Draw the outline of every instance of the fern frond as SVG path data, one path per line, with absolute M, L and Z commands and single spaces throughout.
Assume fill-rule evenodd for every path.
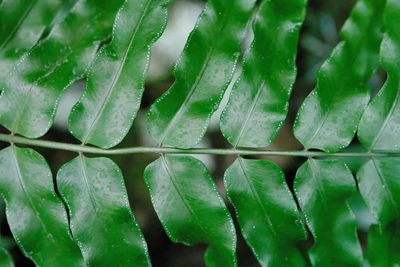
M 236 266 L 237 237 L 232 217 L 207 167 L 189 154 L 229 155 L 234 162 L 224 173 L 224 187 L 229 201 L 233 206 L 242 235 L 261 266 L 384 267 L 400 265 L 400 63 L 400 0 L 358 0 L 342 29 L 340 42 L 319 70 L 316 86 L 301 106 L 294 124 L 294 133 L 305 149 L 293 151 L 265 150 L 273 142 L 288 112 L 288 103 L 297 74 L 296 59 L 301 27 L 305 19 L 307 0 L 208 0 L 175 67 L 173 85 L 150 106 L 147 128 L 158 147 L 112 148 L 121 142 L 131 127 L 140 105 L 152 47 L 166 26 L 170 0 L 117 0 L 107 1 L 85 0 L 0 0 L 0 124 L 12 133 L 0 135 L 0 140 L 11 145 L 0 151 L 0 193 L 6 204 L 6 218 L 20 251 L 38 266 L 151 266 L 147 244 L 130 206 L 122 172 L 112 159 L 101 157 L 88 158 L 86 154 L 116 155 L 152 152 L 160 157 L 145 168 L 144 179 L 156 213 L 171 242 L 192 246 L 205 243 L 204 265 L 219 267 Z M 82 144 L 36 140 L 50 130 L 62 94 L 74 81 L 86 77 L 88 82 L 83 94 L 70 113 L 68 129 Z M 232 148 L 195 148 L 205 134 L 211 117 L 217 109 L 229 84 L 234 86 L 220 120 L 220 129 Z M 54 181 L 46 160 L 31 148 L 19 148 L 15 144 L 56 149 L 78 153 L 77 157 L 62 165 Z M 360 193 L 376 222 L 370 227 L 366 246 L 363 227 L 359 241 L 357 233 L 357 220 L 348 203 Z M 286 179 L 282 169 L 270 161 L 257 158 L 266 156 L 304 157 L 307 161 L 297 170 L 292 193 L 291 179 Z M 380 60 L 381 66 L 388 75 L 386 83 L 372 101 L 369 80 Z M 0 266 L 14 266 L 8 251 L 14 245 L 4 241 L 0 247 Z M 253 21 L 254 40 L 240 63 L 241 46 L 249 29 L 249 21 Z M 358 170 L 356 180 L 343 160 L 356 157 L 363 158 L 352 170 Z M 353 141 L 356 129 L 362 148 L 356 144 L 347 151 L 339 152 Z M 242 63 L 243 69 L 235 83 L 231 83 L 236 66 Z M 309 60 L 301 54 L 301 60 Z

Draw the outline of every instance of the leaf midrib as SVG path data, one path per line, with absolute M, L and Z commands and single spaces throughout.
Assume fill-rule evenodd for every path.
M 0 46 L 0 51 L 9 43 L 17 31 L 20 26 L 21 26 L 28 16 L 33 8 L 38 2 L 38 0 L 35 0 L 30 4 L 24 13 L 15 25 L 14 27 L 8 36 Z M 11 0 L 14 1 L 16 0 Z
M 251 106 L 248 112 L 247 113 L 245 120 L 242 125 L 233 147 L 236 148 L 240 142 L 242 137 L 244 133 L 247 128 L 247 126 L 258 102 L 262 92 L 265 87 L 266 86 L 264 81 L 262 81 L 260 86 L 258 87 L 256 95 L 252 102 Z
M 321 112 L 321 117 L 323 117 L 322 121 L 319 121 L 319 124 L 316 131 L 314 133 L 311 138 L 306 141 L 304 145 L 308 149 L 312 147 L 313 146 L 312 144 L 315 139 L 318 135 L 319 133 L 326 123 L 331 112 L 332 112 L 331 108 L 327 108 L 329 109 L 326 111 Z M 362 48 L 362 44 L 365 43 L 365 39 L 369 36 L 369 32 L 365 30 L 365 32 L 359 40 L 354 46 L 357 47 L 361 46 Z M 353 66 L 355 62 L 359 55 L 360 54 L 355 54 L 355 56 L 350 59 L 350 69 L 351 69 L 355 68 Z M 353 48 L 352 47 L 351 44 L 351 40 L 345 40 L 341 41 L 344 42 L 342 49 L 346 46 L 350 46 L 349 49 Z M 340 85 L 348 83 L 347 79 L 339 79 L 338 81 Z M 375 22 L 374 20 L 370 20 L 370 22 L 366 28 L 371 28 L 371 27 Z M 318 90 L 317 92 L 319 81 L 314 91 L 318 96 Z M 343 86 L 335 86 L 338 87 L 343 88 Z M 333 90 L 333 92 L 338 92 L 337 90 Z M 321 106 L 319 101 L 318 103 L 320 107 Z M 349 82 L 352 82 L 351 78 Z
M 267 211 L 264 206 L 258 193 L 254 186 L 253 182 L 252 182 L 250 177 L 247 174 L 245 170 L 244 164 L 241 157 L 238 158 L 239 165 L 245 178 L 247 178 L 245 180 L 249 186 L 258 206 L 260 207 L 263 214 L 263 216 L 267 223 L 268 227 L 273 235 L 276 237 L 278 236 L 270 216 L 269 216 Z
M 162 161 L 168 176 L 175 190 L 178 194 L 179 197 L 182 201 L 184 205 L 189 212 L 193 217 L 195 220 L 196 224 L 197 224 L 204 235 L 206 239 L 208 239 L 208 235 L 206 230 L 203 226 L 199 218 L 194 210 L 185 198 L 183 193 L 177 184 L 175 175 L 173 173 L 170 169 L 167 161 L 165 157 L 162 153 L 161 158 Z
M 388 114 L 385 119 L 382 125 L 377 134 L 371 143 L 370 147 L 369 148 L 369 152 L 373 151 L 383 132 L 386 128 L 388 124 L 394 113 L 394 111 L 399 103 L 400 95 L 400 89 L 398 89 L 397 92 L 395 99 L 392 104 Z
M 216 45 L 212 45 L 214 46 L 211 46 L 209 51 L 207 52 L 205 60 L 202 66 L 198 76 L 197 76 L 195 81 L 191 87 L 187 96 L 186 96 L 184 101 L 172 118 L 168 123 L 167 127 L 166 128 L 161 136 L 159 143 L 159 146 L 162 146 L 165 140 L 168 136 L 173 126 L 178 119 L 186 108 L 187 103 L 189 102 L 195 91 L 198 85 L 203 78 L 206 70 L 216 47 Z M 228 9 L 227 15 L 223 17 L 223 19 L 220 26 L 216 32 L 216 35 L 219 35 L 225 28 L 227 22 L 231 12 L 232 12 L 232 9 Z
M 32 209 L 35 216 L 39 222 L 41 226 L 41 227 L 47 235 L 52 243 L 55 244 L 55 240 L 53 234 L 48 230 L 46 226 L 43 222 L 39 215 L 38 209 L 36 208 L 35 201 L 34 202 L 29 194 L 28 194 L 25 183 L 24 183 L 22 174 L 19 163 L 17 158 L 15 145 L 11 144 L 11 149 L 12 159 L 15 170 L 18 177 L 18 181 L 22 190 L 23 193 L 28 201 L 28 202 Z
M 207 53 L 206 57 L 205 62 L 202 67 L 199 74 L 196 79 L 184 101 L 172 118 L 169 122 L 159 141 L 159 145 L 162 146 L 169 134 L 175 123 L 179 118 L 183 112 L 186 108 L 186 106 L 191 99 L 198 85 L 202 79 L 204 75 L 209 63 L 211 59 L 211 55 L 213 54 L 214 47 L 212 47 Z
M 80 154 L 79 157 L 79 162 L 81 166 L 81 172 L 84 182 L 84 184 L 88 193 L 89 198 L 96 216 L 96 220 L 97 220 L 98 212 L 97 202 L 94 194 L 91 187 L 90 188 L 88 176 L 83 154 Z
M 396 215 L 399 217 L 400 217 L 400 208 L 396 201 L 395 201 L 392 193 L 390 190 L 390 188 L 387 183 L 385 178 L 380 169 L 376 161 L 376 159 L 372 158 L 372 161 L 375 169 L 378 175 L 379 180 L 382 185 L 387 199 L 393 206 L 395 210 Z
M 21 123 L 21 119 L 24 115 L 26 112 L 27 107 L 32 95 L 31 93 L 34 87 L 38 85 L 42 80 L 49 76 L 56 71 L 59 67 L 63 65 L 64 61 L 72 54 L 72 50 L 69 49 L 67 53 L 61 58 L 57 60 L 53 66 L 44 74 L 35 80 L 33 83 L 25 93 L 23 93 L 24 97 L 22 105 L 21 110 L 15 117 L 14 121 L 10 129 L 12 133 L 15 133 L 19 128 Z

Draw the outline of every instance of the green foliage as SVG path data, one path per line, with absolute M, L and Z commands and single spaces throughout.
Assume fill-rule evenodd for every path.
M 3 248 L 0 248 L 0 266 L 3 267 L 13 267 L 15 266 L 13 262 L 12 258 L 8 252 L 8 251 Z
M 222 199 L 216 189 L 210 174 L 208 170 L 201 161 L 191 157 L 185 156 L 178 156 L 164 155 L 148 166 L 145 171 L 144 176 L 145 181 L 149 189 L 154 207 L 169 237 L 175 242 L 180 242 L 186 244 L 195 244 L 201 242 L 206 242 L 209 246 L 205 254 L 205 261 L 208 266 L 231 266 L 236 265 L 235 251 L 236 247 L 236 236 L 233 222 L 228 212 Z
M 10 131 L 10 135 L 0 134 L 0 140 L 9 142 L 10 146 L 0 151 L 0 193 L 6 204 L 6 218 L 17 244 L 23 253 L 38 266 L 151 266 L 147 244 L 132 212 L 122 172 L 110 158 L 88 157 L 85 153 L 114 154 L 141 152 L 158 152 L 160 157 L 146 167 L 144 177 L 155 211 L 168 236 L 173 242 L 188 245 L 206 244 L 204 259 L 206 266 L 236 266 L 236 229 L 227 205 L 233 205 L 240 232 L 261 266 L 380 266 L 387 267 L 400 265 L 400 30 L 400 2 L 396 0 L 358 0 L 341 31 L 341 40 L 319 71 L 316 86 L 299 110 L 293 130 L 305 150 L 288 152 L 260 150 L 266 154 L 308 156 L 307 160 L 297 171 L 292 189 L 280 167 L 265 159 L 244 158 L 244 154 L 254 153 L 273 142 L 287 115 L 289 99 L 297 76 L 296 59 L 301 27 L 306 16 L 307 0 L 209 0 L 199 18 L 174 69 L 175 83 L 148 108 L 148 131 L 159 146 L 154 148 L 110 149 L 120 143 L 127 134 L 140 107 L 152 46 L 163 32 L 167 22 L 169 0 L 117 0 L 109 1 L 79 0 L 71 6 L 71 2 L 58 0 L 17 1 L 3 0 L 0 4 L 0 124 Z M 54 179 L 46 160 L 34 149 L 17 147 L 14 143 L 39 144 L 33 138 L 43 137 L 51 127 L 60 98 L 73 82 L 85 76 L 88 85 L 70 113 L 68 129 L 81 142 L 81 146 L 62 143 L 42 142 L 43 146 L 79 152 L 78 156 L 63 165 Z M 218 108 L 230 82 L 233 86 L 220 120 L 221 132 L 233 148 L 222 150 L 204 149 L 200 151 L 195 148 L 205 134 L 211 117 Z M 180 153 L 224 153 L 238 156 L 225 172 L 223 189 L 217 187 L 207 167 L 198 159 Z M 357 234 L 357 221 L 348 202 L 359 192 L 377 223 L 370 227 L 364 251 Z M 379 66 L 389 75 L 384 86 L 372 100 L 368 81 Z M 357 171 L 356 178 L 342 160 L 327 158 L 359 155 L 366 159 Z M 365 151 L 349 154 L 339 151 L 350 146 L 356 134 Z M 6 247 L 0 247 L 0 266 L 15 266 Z M 245 53 L 241 50 L 249 30 L 254 34 L 254 39 Z M 237 80 L 231 81 L 240 62 L 243 66 Z
M 176 80 L 172 87 L 153 104 L 148 113 L 148 129 L 151 136 L 161 145 L 168 145 L 183 148 L 190 148 L 198 144 L 205 133 L 211 116 L 217 109 L 224 92 L 229 84 L 240 53 L 240 46 L 245 36 L 245 30 L 253 8 L 255 0 L 237 0 L 232 2 L 224 0 L 214 0 L 208 2 L 187 42 L 186 46 L 174 70 Z
M 12 145 L 0 152 L 0 192 L 6 203 L 6 216 L 12 232 L 19 245 L 27 257 L 29 257 L 39 266 L 56 266 L 61 258 L 67 266 L 85 266 L 77 245 L 73 241 L 70 235 L 65 208 L 60 199 L 55 192 L 51 172 L 44 158 L 38 153 L 31 149 L 21 148 Z
M 309 252 L 311 261 L 314 266 L 362 266 L 362 254 L 361 247 L 358 240 L 356 230 L 356 221 L 348 205 L 347 199 L 356 193 L 356 185 L 353 177 L 349 169 L 344 164 L 339 161 L 333 160 L 318 160 L 310 159 L 300 167 L 297 172 L 294 184 L 294 188 L 299 205 L 304 214 L 307 225 L 311 232 L 314 238 L 314 244 Z
M 242 74 L 236 82 L 221 118 L 221 131 L 229 142 L 236 147 L 262 147 L 270 144 L 276 136 L 278 131 L 286 117 L 289 96 L 296 77 L 295 59 L 296 55 L 298 38 L 301 26 L 305 16 L 306 0 L 289 0 L 287 1 L 263 1 L 258 11 L 253 28 L 254 34 L 254 40 L 244 60 Z
M 314 148 L 330 152 L 335 152 L 348 146 L 352 140 L 357 129 L 357 125 L 370 97 L 370 88 L 367 83 L 378 62 L 379 45 L 382 39 L 382 17 L 385 0 L 359 0 L 341 31 L 342 42 L 337 45 L 330 57 L 323 65 L 318 73 L 317 86 L 306 99 L 300 109 L 294 125 L 294 133 L 297 138 L 307 149 Z
M 79 0 L 62 22 L 52 28 L 50 34 L 21 59 L 10 71 L 5 80 L 2 95 L 0 99 L 0 123 L 10 131 L 31 138 L 40 137 L 46 133 L 51 126 L 59 99 L 64 90 L 75 80 L 83 76 L 89 64 L 94 57 L 99 45 L 109 36 L 114 18 L 122 0 L 107 1 Z
M 150 47 L 163 31 L 166 21 L 167 14 L 166 7 L 167 1 L 141 0 L 143 1 L 127 1 L 118 14 L 114 27 L 112 42 L 101 50 L 93 62 L 88 74 L 88 85 L 81 99 L 71 111 L 69 122 L 69 128 L 72 134 L 85 144 L 89 143 L 104 148 L 109 148 L 119 143 L 128 131 L 139 107 L 144 87 L 144 78 L 149 62 Z
M 41 36 L 57 15 L 57 11 L 62 7 L 62 0 L 49 0 L 41 1 L 35 0 L 23 1 L 19 0 L 15 1 L 11 0 L 6 0 L 2 2 L 2 7 L 0 10 L 0 23 L 1 27 L 0 36 L 0 49 L 2 57 L 13 58 L 17 58 L 18 56 L 32 48 L 39 40 Z M 4 70 L 8 70 L 5 67 Z
M 230 200 L 235 208 L 241 229 L 244 237 L 253 251 L 260 263 L 265 266 L 307 266 L 303 257 L 297 245 L 298 241 L 306 240 L 306 233 L 303 225 L 293 197 L 286 184 L 282 170 L 277 166 L 270 162 L 262 160 L 250 160 L 239 158 L 227 169 L 225 176 L 225 187 Z
M 80 248 L 87 264 L 91 266 L 147 266 L 149 262 L 146 244 L 129 207 L 125 186 L 121 172 L 114 162 L 107 158 L 87 158 L 81 155 L 62 166 L 58 173 L 57 180 L 59 191 L 69 210 L 71 232 Z

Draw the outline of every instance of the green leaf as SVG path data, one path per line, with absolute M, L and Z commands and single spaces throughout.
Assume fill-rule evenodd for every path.
M 400 182 L 399 178 L 400 168 L 400 159 L 395 158 L 393 159 L 372 159 L 365 164 L 357 173 L 358 184 L 361 195 L 372 213 L 379 223 L 379 227 L 373 225 L 369 231 L 368 240 L 368 251 L 367 255 L 370 262 L 371 266 L 395 266 L 400 264 L 400 243 L 394 240 L 400 240 Z M 383 255 L 379 251 L 385 251 Z
M 73 109 L 70 115 L 69 128 L 72 134 L 84 143 L 88 143 L 105 148 L 109 148 L 118 144 L 127 133 L 140 106 L 141 99 L 144 89 L 144 78 L 149 63 L 150 47 L 158 38 L 163 31 L 166 23 L 167 15 L 166 5 L 170 1 L 140 0 L 135 1 L 127 0 L 123 6 L 117 16 L 114 27 L 112 42 L 102 49 L 91 65 L 88 77 L 88 84 L 83 96 Z
M 253 26 L 254 40 L 244 60 L 242 74 L 233 87 L 228 103 L 221 117 L 221 130 L 223 134 L 234 147 L 261 147 L 269 145 L 275 137 L 287 114 L 288 101 L 296 76 L 296 69 L 295 62 L 299 32 L 305 16 L 306 0 L 262 1 Z
M 159 218 L 168 235 L 172 241 L 190 245 L 196 244 L 204 242 L 209 245 L 205 254 L 205 261 L 208 266 L 236 266 L 236 258 L 235 254 L 236 244 L 236 236 L 233 222 L 217 190 L 209 172 L 202 162 L 192 157 L 186 156 L 162 155 L 162 157 L 152 163 L 145 169 L 144 178 L 150 192 L 152 202 Z
M 382 267 L 394 267 L 399 266 L 400 262 L 400 231 L 399 233 L 400 225 L 399 224 L 395 225 L 392 225 L 384 230 L 377 225 L 372 225 L 368 233 L 368 250 L 366 256 L 368 260 L 371 267 L 377 266 Z
M 303 144 L 306 149 L 315 148 L 330 152 L 335 152 L 349 145 L 353 138 L 357 128 L 358 123 L 370 97 L 370 89 L 368 81 L 378 61 L 379 46 L 382 38 L 382 14 L 386 0 L 359 0 L 341 31 L 342 41 L 334 50 L 328 60 L 324 63 L 319 72 L 316 87 L 307 98 L 299 110 L 294 127 L 294 132 L 297 139 Z
M 17 22 L 23 20 L 25 13 L 29 12 L 30 7 L 37 1 L 34 0 L 3 0 L 0 4 L 0 46 L 7 42 L 11 37 L 12 39 L 13 34 L 16 30 L 16 26 L 21 23 Z
M 240 45 L 245 36 L 246 27 L 254 5 L 255 0 L 238 0 L 234 1 L 218 0 L 209 0 L 199 20 L 189 38 L 182 55 L 175 67 L 174 75 L 176 79 L 172 87 L 151 106 L 148 116 L 148 129 L 151 136 L 161 145 L 168 145 L 185 148 L 194 147 L 205 134 L 211 115 L 215 112 L 230 81 L 240 53 Z
M 0 24 L 2 29 L 0 35 L 0 53 L 3 58 L 4 54 L 8 57 L 15 57 L 28 50 L 37 43 L 45 30 L 48 27 L 55 17 L 58 9 L 62 6 L 63 1 L 59 0 L 31 0 L 27 1 L 15 0 L 4 0 L 0 7 Z
M 253 251 L 262 266 L 274 266 L 278 267 L 285 266 L 306 266 L 305 260 L 297 246 L 298 242 L 306 239 L 307 235 L 292 195 L 285 181 L 284 175 L 281 169 L 273 163 L 263 160 L 252 160 L 244 159 L 239 157 L 225 172 L 225 186 L 229 199 L 233 203 L 244 238 Z
M 12 258 L 7 250 L 3 248 L 0 248 L 0 267 L 13 267 L 15 266 Z
M 150 262 L 145 241 L 130 208 L 122 174 L 117 165 L 111 160 L 107 158 L 88 158 L 81 155 L 62 166 L 57 175 L 57 182 L 59 190 L 68 207 L 70 218 L 70 227 L 74 238 L 80 246 L 86 263 L 91 266 L 149 266 Z
M 0 151 L 0 192 L 6 203 L 6 212 L 7 220 L 13 235 L 24 254 L 28 257 L 32 259 L 37 266 L 48 266 L 50 267 L 59 266 L 61 258 L 64 266 L 84 266 L 83 259 L 78 247 L 73 241 L 70 235 L 67 220 L 67 215 L 64 205 L 54 191 L 53 179 L 49 168 L 44 158 L 38 153 L 31 149 L 25 148 L 18 148 L 13 145 Z
M 385 11 L 384 20 L 386 33 L 381 48 L 380 60 L 382 68 L 387 72 L 388 78 L 382 89 L 376 97 L 370 103 L 364 113 L 360 122 L 358 134 L 358 138 L 365 147 L 370 150 L 400 151 L 400 68 L 400 32 L 399 27 L 400 5 L 399 1 L 388 0 L 387 6 Z
M 352 213 L 347 200 L 356 193 L 356 186 L 355 181 L 350 171 L 345 164 L 339 161 L 331 160 L 318 160 L 310 159 L 298 169 L 294 183 L 295 193 L 301 209 L 305 216 L 307 224 L 314 238 L 314 244 L 309 253 L 311 261 L 314 266 L 328 267 L 332 266 L 363 266 L 362 251 L 356 234 L 357 224 L 354 214 Z
M 360 192 L 370 210 L 378 222 L 378 226 L 372 226 L 369 232 L 367 258 L 372 266 L 393 266 L 400 265 L 400 243 L 393 240 L 400 240 L 400 184 L 399 180 L 400 162 L 399 158 L 387 159 L 380 159 L 372 158 L 357 173 Z M 388 0 L 384 15 L 384 21 L 386 33 L 382 43 L 380 57 L 381 65 L 388 75 L 387 81 L 381 90 L 368 106 L 360 121 L 358 137 L 363 146 L 372 151 L 400 151 L 400 71 L 400 32 L 398 27 L 400 12 L 400 5 L 399 1 Z
M 7 78 L 13 67 L 19 61 L 21 56 L 35 45 L 39 40 L 44 32 L 50 25 L 56 16 L 58 10 L 64 2 L 60 0 L 25 1 L 17 0 L 5 0 L 0 6 L 0 23 L 1 27 L 0 40 L 0 89 Z
M 73 81 L 83 76 L 88 65 L 91 61 L 101 42 L 111 34 L 112 23 L 116 13 L 121 4 L 122 0 L 107 1 L 79 0 L 62 22 L 54 27 L 47 38 L 33 49 L 16 67 L 8 76 L 4 84 L 3 94 L 0 99 L 0 123 L 12 132 L 20 134 L 30 138 L 37 138 L 46 133 L 50 127 L 60 98 L 65 88 L 69 86 Z
M 360 168 L 357 174 L 358 186 L 361 193 L 368 207 L 383 228 L 384 228 L 394 221 L 398 220 L 400 223 L 400 182 L 398 175 L 400 172 L 400 159 L 372 159 Z

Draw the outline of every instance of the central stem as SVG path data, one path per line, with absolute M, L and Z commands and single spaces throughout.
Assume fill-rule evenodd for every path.
M 115 149 L 104 149 L 88 146 L 84 146 L 76 144 L 71 144 L 51 141 L 31 139 L 13 135 L 0 134 L 0 141 L 17 144 L 34 146 L 80 153 L 111 155 L 150 153 L 162 154 L 201 154 L 224 155 L 247 155 L 270 156 L 306 157 L 323 157 L 327 158 L 356 157 L 362 157 L 366 158 L 375 157 L 400 157 L 400 152 L 348 152 L 328 153 L 320 151 L 287 151 L 267 150 L 238 148 L 230 149 L 208 148 L 202 148 L 182 149 L 170 147 L 134 147 Z

